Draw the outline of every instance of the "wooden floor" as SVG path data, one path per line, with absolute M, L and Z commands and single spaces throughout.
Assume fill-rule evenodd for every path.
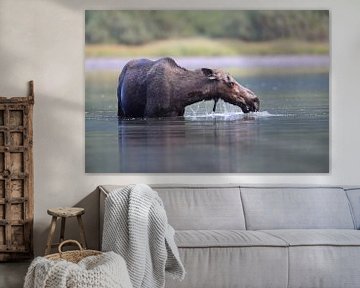
M 28 266 L 30 265 L 30 261 L 26 261 L 28 262 L 22 262 L 4 263 L 0 263 L 0 287 L 13 288 L 22 288 L 23 286 L 24 278 L 26 274 Z

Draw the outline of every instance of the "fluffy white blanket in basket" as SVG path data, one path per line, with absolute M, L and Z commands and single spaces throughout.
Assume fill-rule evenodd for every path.
M 77 264 L 63 260 L 57 261 L 52 260 L 42 257 L 38 257 L 34 259 L 29 268 L 25 278 L 24 288 L 51 288 L 55 287 L 60 288 L 86 288 L 90 287 L 105 288 L 132 288 L 125 261 L 122 257 L 112 252 L 108 252 L 100 255 L 87 257 L 83 259 Z
M 169 273 L 173 278 L 182 280 L 184 276 L 185 272 L 179 256 L 178 249 L 174 241 L 174 229 L 168 224 L 166 213 L 161 200 L 156 191 L 152 190 L 149 186 L 142 184 L 128 186 L 112 192 L 105 200 L 105 207 L 103 237 L 102 246 L 102 251 L 113 251 L 121 255 L 126 261 L 131 281 L 134 288 L 161 288 L 165 286 L 165 271 Z

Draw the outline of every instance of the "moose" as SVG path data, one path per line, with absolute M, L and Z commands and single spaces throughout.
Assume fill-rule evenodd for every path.
M 204 68 L 192 71 L 179 66 L 173 59 L 168 57 L 153 61 L 148 59 L 138 59 L 129 61 L 124 67 L 119 77 L 117 90 L 118 110 L 118 116 L 121 118 L 146 118 L 183 116 L 185 111 L 185 107 L 199 101 L 214 100 L 213 112 L 216 108 L 217 101 L 221 99 L 228 103 L 238 106 L 245 113 L 258 111 L 260 103 L 259 98 L 250 90 L 239 84 L 230 74 L 218 69 L 214 69 Z

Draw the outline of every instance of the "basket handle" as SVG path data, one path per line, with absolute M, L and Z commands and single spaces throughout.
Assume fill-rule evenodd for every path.
M 63 245 L 67 244 L 68 243 L 76 244 L 79 248 L 80 252 L 84 251 L 83 250 L 82 246 L 81 245 L 78 241 L 74 240 L 66 240 L 62 242 L 61 242 L 58 248 L 58 251 L 60 255 L 61 256 L 63 252 L 62 249 Z

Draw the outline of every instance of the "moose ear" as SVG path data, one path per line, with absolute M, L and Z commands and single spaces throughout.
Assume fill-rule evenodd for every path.
M 212 69 L 206 68 L 202 68 L 201 70 L 206 77 L 211 80 L 213 80 L 217 79 L 215 73 L 214 75 L 214 71 Z

